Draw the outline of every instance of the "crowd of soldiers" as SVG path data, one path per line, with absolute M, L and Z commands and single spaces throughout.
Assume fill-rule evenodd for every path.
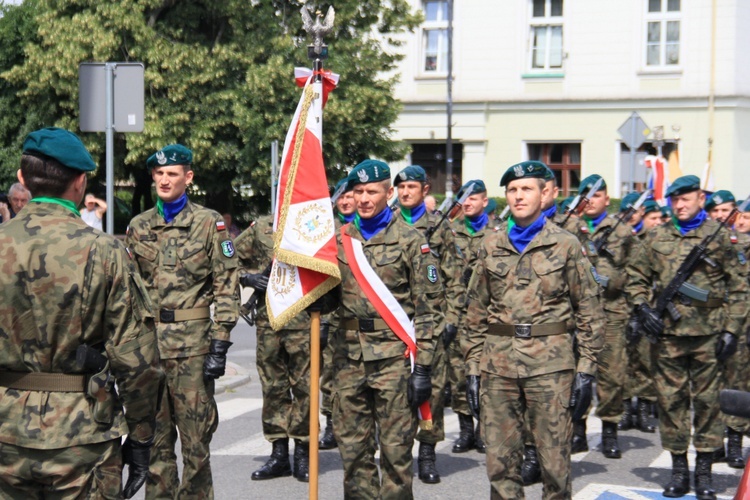
M 587 451 L 586 422 L 594 397 L 602 428 L 602 454 L 610 460 L 622 457 L 617 430 L 655 431 L 656 414 L 663 448 L 671 453 L 674 467 L 663 496 L 680 497 L 691 491 L 687 452 L 691 442 L 697 452 L 693 486 L 698 499 L 716 498 L 710 471 L 715 460 L 743 469 L 742 440 L 750 421 L 719 414 L 720 388 L 748 389 L 747 299 L 750 216 L 729 191 L 703 192 L 696 176 L 679 177 L 666 192 L 671 208 L 662 207 L 645 192 L 625 195 L 618 213 L 610 214 L 607 184 L 596 174 L 582 180 L 578 197 L 555 205 L 559 192 L 554 173 L 542 162 L 526 161 L 507 168 L 501 177 L 509 209 L 497 217 L 482 179 L 465 182 L 452 206 L 427 209 L 429 185 L 424 168 L 413 164 L 393 176 L 387 163 L 365 159 L 335 186 L 334 205 L 341 285 L 314 306 L 325 314 L 321 327 L 323 428 L 319 449 L 338 449 L 343 461 L 345 498 L 412 498 L 412 447 L 418 442 L 418 479 L 429 484 L 441 482 L 435 448 L 445 437 L 445 407 L 451 407 L 461 429 L 452 453 L 485 452 L 491 498 L 523 498 L 523 487 L 542 481 L 544 499 L 572 498 L 571 454 Z M 258 370 L 263 394 L 262 427 L 272 449 L 268 462 L 250 475 L 253 481 L 289 476 L 309 482 L 310 318 L 304 311 L 278 331 L 271 330 L 264 301 L 273 255 L 273 221 L 261 217 L 233 241 L 220 214 L 189 201 L 186 188 L 193 182 L 192 151 L 178 143 L 163 147 L 146 161 L 158 194 L 157 206 L 132 219 L 124 243 L 84 224 L 76 208 L 86 191 L 86 174 L 96 166 L 78 137 L 59 128 L 31 132 L 24 143 L 18 179 L 34 196 L 12 221 L 0 227 L 0 288 L 0 495 L 18 499 L 62 492 L 60 498 L 130 498 L 145 482 L 147 498 L 213 498 L 209 444 L 218 424 L 213 382 L 224 374 L 231 332 L 240 314 L 256 326 Z M 240 308 L 238 285 L 254 289 L 251 300 Z M 179 435 L 184 466 L 180 480 L 174 450 Z M 122 466 L 130 467 L 126 485 L 122 486 Z

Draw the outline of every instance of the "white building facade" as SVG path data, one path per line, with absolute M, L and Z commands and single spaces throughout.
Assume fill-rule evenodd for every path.
M 683 174 L 701 175 L 711 153 L 711 171 L 717 188 L 731 189 L 739 200 L 750 194 L 750 142 L 743 137 L 750 132 L 750 49 L 750 2 L 741 0 L 453 0 L 453 106 L 454 182 L 464 182 L 475 177 L 486 181 L 490 196 L 503 195 L 498 181 L 508 166 L 527 159 L 540 159 L 552 167 L 565 194 L 575 193 L 580 179 L 595 172 L 602 175 L 616 198 L 627 191 L 631 175 L 631 154 L 618 130 L 635 111 L 649 127 L 638 151 L 634 182 L 644 182 L 643 156 L 657 152 L 654 131 L 663 128 L 663 155 L 678 163 Z M 395 127 L 396 137 L 412 145 L 412 153 L 404 162 L 423 165 L 433 178 L 435 192 L 444 192 L 445 174 L 448 0 L 411 0 L 414 8 L 424 11 L 425 20 L 421 27 L 405 38 L 405 58 L 399 65 L 400 81 L 395 95 L 405 105 Z

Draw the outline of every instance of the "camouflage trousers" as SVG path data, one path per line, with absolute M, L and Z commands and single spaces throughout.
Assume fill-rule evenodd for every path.
M 480 389 L 480 407 L 486 447 L 487 472 L 491 487 L 491 499 L 519 499 L 524 497 L 521 469 L 523 458 L 526 421 L 537 448 L 542 473 L 543 499 L 570 499 L 572 494 L 571 463 L 571 450 L 572 428 L 571 412 L 568 407 L 574 375 L 572 369 L 523 379 L 515 379 L 482 373 Z
M 333 375 L 333 343 L 329 342 L 325 349 L 322 350 L 321 357 L 321 376 L 320 381 L 321 401 L 320 412 L 325 415 L 330 416 L 332 411 L 331 399 Z M 332 330 L 329 334 L 330 335 L 336 334 Z
M 598 356 L 598 362 L 596 378 L 597 403 L 596 414 L 603 421 L 616 423 L 620 420 L 623 410 L 624 389 L 626 381 L 627 361 L 625 335 L 625 321 L 617 319 L 611 321 L 608 313 L 605 331 L 605 343 Z
M 750 391 L 750 354 L 744 336 L 740 336 L 736 353 L 720 366 L 722 373 L 722 384 L 721 389 L 732 389 L 744 391 Z M 750 419 L 728 415 L 721 413 L 723 419 L 726 426 L 736 431 L 748 434 L 750 431 Z
M 694 429 L 693 444 L 697 452 L 711 452 L 723 445 L 723 423 L 720 417 L 719 400 L 719 392 L 720 380 L 718 363 L 715 352 L 718 336 L 713 334 L 703 336 L 663 336 L 658 344 L 652 345 L 652 355 L 659 413 L 659 429 L 663 448 L 672 453 L 685 453 L 688 449 L 691 436 L 691 416 L 690 407 L 692 402 L 694 415 L 692 421 Z
M 120 499 L 122 482 L 121 439 L 117 439 L 105 442 L 62 449 L 43 450 L 26 448 L 0 443 L 0 497 L 10 499 Z
M 465 363 L 464 357 L 460 345 L 460 336 L 464 334 L 460 329 L 459 334 L 446 351 L 447 359 L 446 367 L 447 375 L 447 383 L 451 389 L 451 407 L 454 412 L 466 415 L 471 415 L 466 398 L 466 386 Z
M 444 422 L 444 402 L 443 393 L 447 380 L 447 361 L 446 351 L 443 345 L 442 337 L 440 335 L 435 342 L 435 349 L 432 366 L 431 377 L 432 388 L 430 400 L 430 404 L 432 416 L 432 429 L 428 430 L 420 429 L 417 434 L 416 440 L 424 443 L 435 444 L 445 439 Z
M 410 364 L 408 359 L 400 357 L 365 362 L 361 359 L 349 359 L 344 348 L 335 350 L 334 361 L 336 376 L 333 383 L 333 406 L 334 432 L 344 469 L 344 498 L 349 499 L 365 500 L 376 499 L 413 499 L 412 488 L 413 464 L 412 449 L 418 423 L 415 410 L 410 409 L 407 399 L 407 381 L 410 375 Z M 374 456 L 377 448 L 376 437 L 376 426 L 379 430 L 381 482 Z
M 274 331 L 269 328 L 257 328 L 257 366 L 263 394 L 262 421 L 264 437 L 271 442 L 281 439 L 293 438 L 305 442 L 309 441 L 310 396 L 310 330 L 286 330 Z
M 623 399 L 629 400 L 633 397 L 636 397 L 653 402 L 656 401 L 656 391 L 653 376 L 653 371 L 650 352 L 651 348 L 650 342 L 642 335 L 636 343 L 627 345 L 628 368 L 627 370 L 625 390 Z
M 213 499 L 213 487 L 210 463 L 210 442 L 218 424 L 218 415 L 214 395 L 214 381 L 205 384 L 203 377 L 203 365 L 205 356 L 194 356 L 189 358 L 161 359 L 161 366 L 167 379 L 162 393 L 161 406 L 157 418 L 154 446 L 151 452 L 150 473 L 146 485 L 146 499 L 167 499 L 180 498 Z M 183 465 L 182 481 L 179 480 L 175 449 L 179 430 Z

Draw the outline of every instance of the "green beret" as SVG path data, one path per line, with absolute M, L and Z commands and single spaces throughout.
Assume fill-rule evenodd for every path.
M 661 214 L 662 212 L 662 217 L 671 217 L 674 215 L 670 206 L 663 206 L 660 208 Z
M 740 206 L 745 202 L 742 200 L 738 200 L 736 203 L 738 207 L 738 209 L 742 207 Z M 743 211 L 746 212 L 750 212 L 750 206 Z
M 554 174 L 544 163 L 537 161 L 524 161 L 508 168 L 502 177 L 500 182 L 500 186 L 507 186 L 511 181 L 523 178 L 540 178 L 546 181 L 554 179 Z
M 492 199 L 489 199 L 487 207 L 485 207 L 484 212 L 485 213 L 489 215 L 490 215 L 495 212 L 497 208 L 497 204 L 496 200 L 491 198 Z
M 485 184 L 482 180 L 477 179 L 471 180 L 465 183 L 461 188 L 457 194 L 457 198 L 461 198 L 467 188 L 473 184 L 473 187 L 469 195 L 484 193 L 487 191 Z
M 63 129 L 51 127 L 38 130 L 31 133 L 27 136 L 23 144 L 23 153 L 28 155 L 52 158 L 67 168 L 83 172 L 89 172 L 96 169 L 96 165 L 86 148 L 78 136 L 73 133 Z
M 582 195 L 586 195 L 598 180 L 602 178 L 599 174 L 592 174 L 581 181 L 578 190 Z M 606 190 L 607 186 L 605 181 L 603 181 L 598 191 Z
M 645 210 L 645 214 L 647 214 L 653 212 L 660 212 L 661 208 L 657 202 L 651 199 L 649 199 L 644 202 L 643 206 Z
M 335 193 L 340 189 L 342 185 L 348 185 L 345 189 L 342 193 L 342 194 L 348 192 L 352 190 L 352 186 L 348 183 L 349 179 L 348 176 L 338 181 L 338 182 L 335 187 L 333 192 Z
M 391 176 L 389 166 L 384 162 L 378 160 L 368 159 L 355 166 L 348 176 L 349 188 L 353 189 L 355 185 L 381 181 L 386 180 L 390 180 Z
M 166 146 L 149 157 L 147 161 L 147 167 L 149 171 L 156 167 L 176 165 L 188 165 L 192 164 L 193 155 L 191 150 L 180 144 L 174 144 Z
M 397 174 L 392 185 L 396 186 L 403 181 L 411 181 L 426 182 L 427 179 L 425 170 L 419 165 L 412 165 L 407 167 Z
M 700 190 L 700 179 L 694 175 L 687 175 L 678 178 L 669 186 L 665 194 L 666 197 L 676 196 Z
M 561 201 L 559 207 L 559 211 L 560 213 L 564 213 L 568 208 L 575 197 L 571 196 L 566 198 Z
M 629 209 L 633 205 L 634 205 L 641 195 L 640 193 L 633 191 L 624 196 L 621 201 L 620 208 L 620 212 L 624 212 Z
M 736 204 L 736 200 L 734 196 L 730 191 L 726 190 L 720 190 L 715 192 L 710 196 L 706 202 L 705 206 L 705 210 L 709 211 L 721 204 L 731 202 Z

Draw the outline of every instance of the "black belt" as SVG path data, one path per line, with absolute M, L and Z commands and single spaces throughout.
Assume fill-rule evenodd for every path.
M 488 325 L 488 333 L 493 335 L 506 336 L 521 338 L 526 338 L 555 335 L 560 334 L 567 333 L 566 323 L 561 322 L 551 323 L 535 325 L 527 324 L 516 324 L 512 325 L 508 324 L 492 323 Z
M 341 327 L 345 330 L 356 330 L 364 332 L 372 332 L 380 330 L 386 330 L 390 328 L 382 318 L 364 318 L 366 319 L 355 318 L 347 319 L 341 321 Z

